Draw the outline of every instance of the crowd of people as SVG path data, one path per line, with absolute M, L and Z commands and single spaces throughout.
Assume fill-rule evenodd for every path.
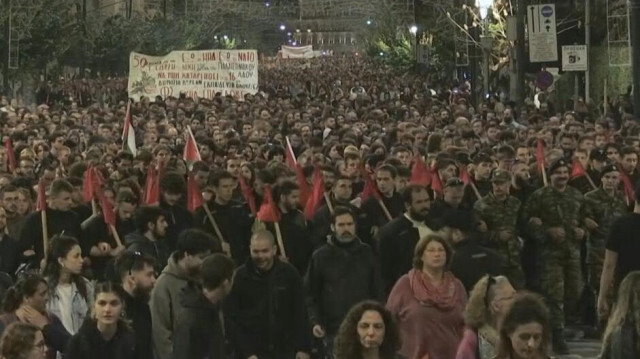
M 640 260 L 640 191 L 634 191 L 639 175 L 640 131 L 626 97 L 597 111 L 556 113 L 552 97 L 541 94 L 521 108 L 496 95 L 473 107 L 468 83 L 445 84 L 442 79 L 395 71 L 372 60 L 347 56 L 308 60 L 268 61 L 260 69 L 260 92 L 239 99 L 220 95 L 211 99 L 175 97 L 128 101 L 124 81 L 79 81 L 70 85 L 47 83 L 39 88 L 37 106 L 25 106 L 2 96 L 0 114 L 4 146 L 0 158 L 0 287 L 4 293 L 0 323 L 2 358 L 275 359 L 425 359 L 540 359 L 570 353 L 566 341 L 578 327 L 603 339 L 603 359 L 640 358 Z M 135 131 L 135 146 L 122 135 L 126 117 Z

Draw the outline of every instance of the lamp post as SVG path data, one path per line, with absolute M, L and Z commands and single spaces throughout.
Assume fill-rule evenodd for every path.
M 418 52 L 417 33 L 418 29 L 416 25 L 412 25 L 411 27 L 410 25 L 409 31 L 412 35 L 412 43 L 414 50 L 414 60 L 417 65 L 418 59 Z
M 482 21 L 482 34 L 480 39 L 480 43 L 483 51 L 484 57 L 484 64 L 483 89 L 483 95 L 488 94 L 490 90 L 489 86 L 490 66 L 490 58 L 493 40 L 489 33 L 488 28 L 488 23 L 487 16 L 490 8 L 493 4 L 493 0 L 476 0 L 476 6 L 479 11 L 480 18 Z

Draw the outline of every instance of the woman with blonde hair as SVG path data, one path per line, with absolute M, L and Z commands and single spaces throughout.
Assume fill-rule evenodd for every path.
M 402 345 L 399 353 L 409 359 L 421 359 L 426 357 L 437 359 L 451 359 L 455 358 L 457 348 L 462 337 L 464 327 L 464 323 L 462 314 L 467 298 L 466 292 L 463 285 L 448 269 L 452 256 L 452 250 L 446 241 L 439 235 L 432 234 L 424 237 L 417 244 L 414 251 L 413 268 L 398 280 L 392 290 L 387 301 L 387 308 L 397 321 L 402 341 Z
M 603 339 L 603 348 L 601 359 L 633 359 L 640 358 L 640 341 L 638 340 L 640 333 L 640 271 L 634 271 L 629 273 L 621 283 L 619 289 L 616 303 L 612 313 L 609 318 Z
M 456 359 L 488 359 L 493 358 L 499 341 L 498 326 L 512 302 L 516 292 L 506 277 L 502 276 L 493 277 L 487 274 L 477 282 L 471 292 L 464 313 L 464 317 L 466 326 L 463 338 L 458 348 Z
M 0 342 L 0 358 L 5 359 L 46 359 L 47 349 L 45 344 L 44 337 L 40 329 L 36 325 L 19 322 L 15 322 L 8 326 L 4 333 Z

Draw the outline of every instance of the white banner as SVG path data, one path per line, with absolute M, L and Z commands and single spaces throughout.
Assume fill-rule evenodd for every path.
M 283 59 L 293 59 L 310 58 L 314 57 L 313 47 L 311 45 L 296 47 L 289 46 L 283 45 L 281 52 Z
M 129 96 L 137 101 L 144 95 L 152 99 L 159 95 L 165 98 L 169 96 L 179 97 L 180 93 L 185 93 L 186 97 L 212 98 L 218 93 L 239 97 L 249 94 L 255 94 L 258 90 L 258 56 L 256 50 L 206 50 L 202 51 L 175 51 L 161 57 L 151 56 L 133 52 L 130 55 L 130 66 L 128 88 Z

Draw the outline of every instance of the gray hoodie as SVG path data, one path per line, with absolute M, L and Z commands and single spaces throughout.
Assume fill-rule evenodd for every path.
M 173 335 L 177 321 L 184 309 L 180 302 L 180 294 L 183 288 L 193 279 L 186 274 L 177 264 L 173 255 L 169 259 L 167 265 L 162 272 L 157 281 L 151 295 L 150 306 L 153 326 L 152 335 L 154 351 L 157 359 L 171 359 L 173 347 Z

